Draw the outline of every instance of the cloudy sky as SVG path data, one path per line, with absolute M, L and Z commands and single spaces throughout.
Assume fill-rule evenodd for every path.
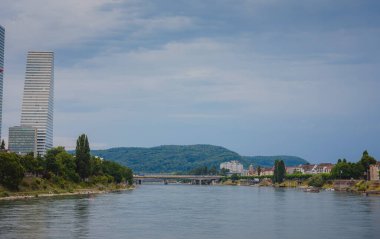
M 1 0 L 0 22 L 6 29 L 3 129 L 3 137 L 7 137 L 8 126 L 19 125 L 27 50 L 51 50 L 55 52 L 55 89 L 54 144 L 72 148 L 78 135 L 84 132 L 89 135 L 92 148 L 106 148 L 118 146 L 153 146 L 169 144 L 212 144 L 226 147 L 243 155 L 297 155 L 314 162 L 335 162 L 339 157 L 357 161 L 365 148 L 380 160 L 380 2 L 361 0 L 190 0 L 68 0 L 62 1 L 40 0 Z

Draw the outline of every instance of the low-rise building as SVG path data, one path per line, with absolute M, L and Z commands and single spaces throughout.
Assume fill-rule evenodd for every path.
M 296 172 L 297 167 L 286 167 L 286 174 L 293 174 L 297 172 L 297 170 Z
M 369 180 L 371 181 L 375 181 L 379 180 L 379 169 L 377 165 L 375 163 L 374 165 L 370 165 L 369 170 Z
M 241 176 L 251 176 L 249 172 L 249 170 L 243 169 L 243 173 L 242 171 Z
M 272 176 L 274 173 L 274 169 L 272 168 L 265 168 L 263 169 L 262 170 L 260 176 Z
M 329 163 L 321 163 L 320 165 L 319 163 L 315 169 L 315 172 L 313 172 L 318 174 L 321 173 L 330 173 L 331 171 L 334 166 L 333 164 Z
M 225 162 L 220 164 L 220 169 L 228 169 L 230 174 L 242 174 L 244 169 L 242 164 L 238 161 L 234 160 L 235 161 Z
M 301 173 L 306 174 L 312 174 L 316 172 L 316 169 L 317 165 L 315 164 L 309 164 L 305 165 L 302 165 L 301 168 Z
M 327 173 L 331 173 L 332 168 L 336 165 L 329 163 L 322 163 L 320 164 L 308 164 L 290 167 L 286 167 L 286 173 L 289 174 L 294 174 L 298 173 L 305 174 L 314 174 Z
M 29 126 L 15 126 L 9 128 L 8 149 L 10 152 L 14 152 L 21 155 L 25 155 L 29 153 L 33 153 L 36 158 L 37 154 L 37 128 L 36 128 Z
M 255 175 L 255 170 L 253 165 L 252 164 L 249 166 L 248 173 L 250 176 Z

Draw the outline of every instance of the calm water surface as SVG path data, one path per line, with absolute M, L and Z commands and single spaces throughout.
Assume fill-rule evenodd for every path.
M 139 239 L 162 238 L 168 239 L 195 238 L 237 239 L 242 238 L 346 238 L 380 238 L 380 197 L 366 197 L 335 192 L 305 193 L 299 190 L 249 187 L 217 186 L 163 185 L 142 185 L 138 189 L 128 192 L 116 193 L 86 197 L 43 198 L 30 200 L 8 201 L 0 201 L 0 238 L 118 238 Z

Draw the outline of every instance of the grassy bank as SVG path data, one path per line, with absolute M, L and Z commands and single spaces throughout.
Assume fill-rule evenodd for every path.
M 350 192 L 365 193 L 380 194 L 380 182 L 378 181 L 369 181 L 361 180 L 357 182 L 352 186 L 344 190 Z

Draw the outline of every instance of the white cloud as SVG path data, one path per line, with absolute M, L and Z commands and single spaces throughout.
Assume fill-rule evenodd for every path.
M 98 37 L 114 30 L 121 26 L 121 12 L 116 8 L 112 8 L 105 11 L 100 8 L 110 1 L 102 0 L 84 0 L 78 1 L 74 0 L 56 1 L 37 0 L 33 1 L 23 0 L 18 1 L 6 0 L 1 5 L 7 7 L 0 11 L 4 16 L 0 19 L 6 28 L 7 34 L 7 50 L 12 53 L 20 51 L 23 53 L 28 49 L 54 49 L 65 46 L 80 44 L 93 37 Z M 4 14 L 5 10 L 8 14 Z
M 131 37 L 139 37 L 148 35 L 159 32 L 182 31 L 187 30 L 190 28 L 194 27 L 194 20 L 189 17 L 181 16 L 161 16 L 163 17 L 145 18 L 137 18 L 128 23 L 134 25 L 136 31 L 131 34 Z
M 282 130 L 284 139 L 295 131 L 306 132 L 298 142 L 310 132 L 319 133 L 310 129 L 315 126 L 328 128 L 332 132 L 338 125 L 329 123 L 329 118 L 363 120 L 357 115 L 378 115 L 379 97 L 375 89 L 379 89 L 377 46 L 379 31 L 376 23 L 362 29 L 363 22 L 371 20 L 371 16 L 358 22 L 344 14 L 344 25 L 335 15 L 326 20 L 320 12 L 327 2 L 307 6 L 294 1 L 283 3 L 279 0 L 239 1 L 222 1 L 217 7 L 200 0 L 185 5 L 192 9 L 181 9 L 180 5 L 165 2 L 128 0 L 124 1 L 89 0 L 44 1 L 40 0 L 2 0 L 0 11 L 0 23 L 6 27 L 6 53 L 3 133 L 8 126 L 18 124 L 24 78 L 26 50 L 56 50 L 55 99 L 55 143 L 72 147 L 77 136 L 83 132 L 89 133 L 92 143 L 99 146 L 125 145 L 132 142 L 159 144 L 169 131 L 168 143 L 191 141 L 191 134 L 196 131 L 195 141 L 201 138 L 208 143 L 221 142 L 228 144 L 245 144 L 248 149 L 256 132 L 260 132 L 256 142 L 267 148 L 260 140 L 265 137 L 270 140 Z M 237 126 L 241 128 L 234 138 L 223 140 L 213 134 L 234 133 Z M 306 10 L 287 18 L 294 8 Z M 196 122 L 196 127 L 182 127 L 192 121 Z M 339 11 L 341 6 L 337 3 L 334 10 Z M 277 145 L 278 141 L 272 141 L 268 145 Z M 308 18 L 308 13 L 312 13 L 314 18 Z M 374 120 L 368 127 L 374 127 Z M 327 24 L 330 19 L 335 24 Z M 207 7 L 218 12 L 208 11 Z M 177 131 L 184 132 L 180 137 Z M 318 119 L 324 119 L 320 125 Z M 238 126 L 243 121 L 244 125 Z
M 57 85 L 57 89 L 67 89 L 56 94 L 58 100 L 75 99 L 85 107 L 95 106 L 99 109 L 113 108 L 120 117 L 126 117 L 122 109 L 133 109 L 137 103 L 141 114 L 150 114 L 153 107 L 154 113 L 187 115 L 188 113 L 203 115 L 205 112 L 192 112 L 201 104 L 216 103 L 229 105 L 233 104 L 239 110 L 228 107 L 221 109 L 217 113 L 228 114 L 232 112 L 245 115 L 254 114 L 312 114 L 316 112 L 320 114 L 340 114 L 339 108 L 344 110 L 351 106 L 351 98 L 354 89 L 349 85 L 345 85 L 340 80 L 330 77 L 341 69 L 313 59 L 298 61 L 272 58 L 271 63 L 267 64 L 268 56 L 245 50 L 250 46 L 208 39 L 197 39 L 192 41 L 168 43 L 157 49 L 141 49 L 130 52 L 119 52 L 95 57 L 85 61 L 74 69 L 62 69 L 57 72 L 58 78 L 66 79 Z M 336 100 L 334 90 L 338 86 L 347 93 Z M 321 73 L 318 75 L 309 75 L 314 70 Z M 322 82 L 316 78 L 326 78 Z

